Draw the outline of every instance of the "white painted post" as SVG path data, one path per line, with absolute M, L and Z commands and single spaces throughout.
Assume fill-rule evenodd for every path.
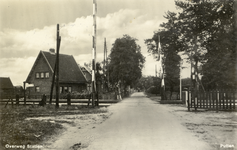
M 96 0 L 93 0 L 93 36 L 92 34 L 93 38 L 92 54 L 92 106 L 95 106 L 95 102 L 96 88 L 95 69 L 96 71 L 96 13 L 97 11 Z

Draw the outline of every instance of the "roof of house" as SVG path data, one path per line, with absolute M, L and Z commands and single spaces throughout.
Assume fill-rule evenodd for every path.
M 90 75 L 91 73 L 91 69 L 85 66 L 81 66 L 78 64 L 81 69 L 84 69 L 81 71 L 87 71 Z
M 77 64 L 73 56 L 72 55 L 60 54 L 59 55 L 59 82 L 62 83 L 86 83 L 87 81 L 85 77 L 80 68 Z M 34 67 L 37 62 L 37 61 L 41 54 L 47 63 L 52 73 L 54 72 L 55 63 L 56 59 L 56 54 L 50 53 L 52 52 L 40 51 L 40 52 L 33 67 L 32 66 L 31 72 L 33 71 Z M 26 81 L 27 82 L 31 73 L 30 73 Z
M 0 89 L 13 89 L 14 87 L 9 77 L 0 77 Z
M 90 69 L 85 66 L 80 66 L 78 63 L 78 65 L 84 74 L 88 82 L 89 80 L 89 83 L 92 79 L 92 75 Z M 86 71 L 87 73 L 88 74 L 85 73 Z

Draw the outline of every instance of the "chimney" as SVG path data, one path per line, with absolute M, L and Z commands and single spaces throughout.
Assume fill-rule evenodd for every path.
M 49 51 L 51 54 L 55 54 L 55 49 L 51 48 L 50 47 Z

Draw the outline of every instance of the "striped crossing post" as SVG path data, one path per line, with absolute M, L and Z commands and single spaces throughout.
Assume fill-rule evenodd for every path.
M 92 54 L 92 106 L 95 106 L 95 102 L 96 88 L 96 80 L 95 76 L 96 64 L 96 17 L 97 7 L 96 0 L 93 0 L 93 32 L 92 37 L 93 35 L 92 40 L 93 38 Z

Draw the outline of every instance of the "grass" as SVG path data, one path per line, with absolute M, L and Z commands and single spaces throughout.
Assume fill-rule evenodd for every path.
M 54 105 L 48 105 L 44 107 L 40 107 L 31 105 L 33 106 L 15 106 L 13 107 L 9 106 L 6 108 L 0 105 L 0 149 L 4 149 L 3 147 L 7 144 L 21 145 L 25 145 L 29 144 L 32 145 L 39 144 L 47 140 L 54 135 L 60 133 L 63 129 L 62 122 L 43 121 L 37 120 L 27 120 L 25 119 L 31 117 L 54 116 L 63 115 L 82 114 L 86 114 L 103 113 L 108 111 L 104 108 L 96 108 L 81 106 L 75 106 L 66 107 L 68 106 L 63 106 L 57 109 L 56 110 Z

